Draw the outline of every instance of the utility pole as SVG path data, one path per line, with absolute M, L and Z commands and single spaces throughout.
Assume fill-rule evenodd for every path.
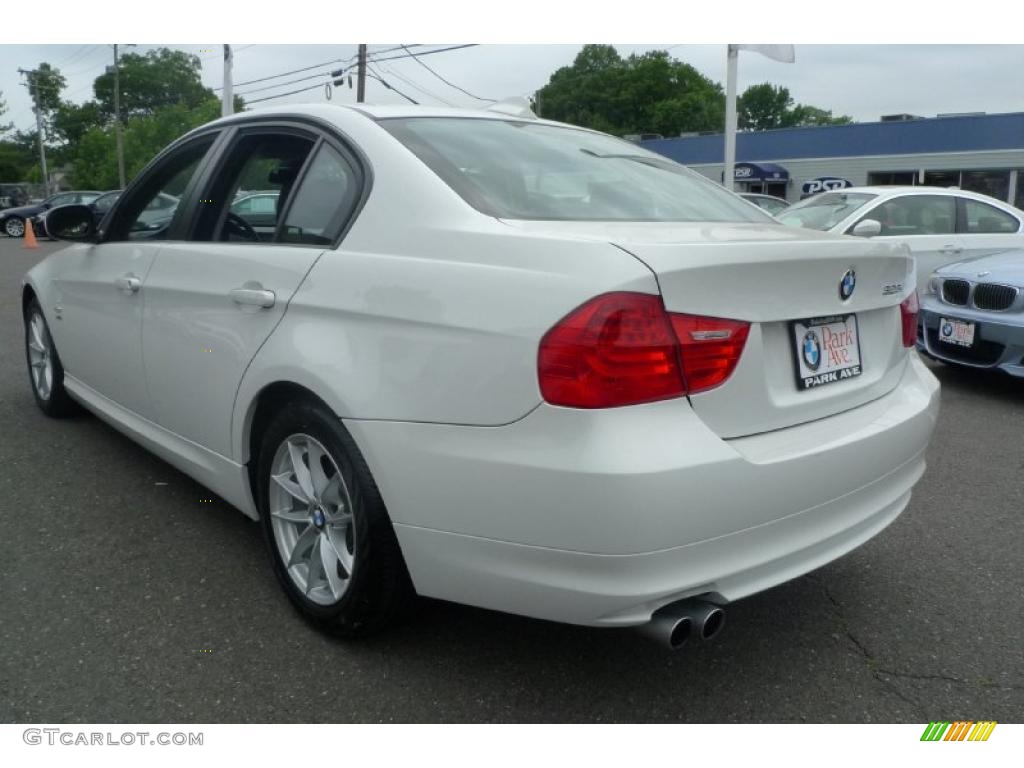
M 117 161 L 118 167 L 119 186 L 122 190 L 126 186 L 122 128 L 120 116 L 120 98 L 119 65 L 118 44 L 113 44 L 114 56 L 114 111 L 116 146 Z
M 26 70 L 18 68 L 18 72 L 27 77 L 30 95 L 33 100 L 33 110 L 35 115 L 41 167 L 42 181 L 44 189 L 44 197 L 48 197 L 50 189 L 45 150 L 39 94 L 36 79 L 38 70 Z
M 357 73 L 358 77 L 357 84 L 357 102 L 362 104 L 365 100 L 365 86 L 366 76 L 367 54 L 367 44 L 359 44 L 358 51 L 358 68 Z
M 230 44 L 224 44 L 223 49 L 224 61 L 222 99 L 222 116 L 228 116 L 233 114 L 233 87 L 232 76 L 233 56 Z

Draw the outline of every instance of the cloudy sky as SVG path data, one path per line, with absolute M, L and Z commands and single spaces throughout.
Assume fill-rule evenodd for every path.
M 755 54 L 741 53 L 739 88 L 766 81 L 787 86 L 795 100 L 853 116 L 858 121 L 877 120 L 880 115 L 901 112 L 933 117 L 936 113 L 1024 111 L 1024 88 L 1019 79 L 1024 67 L 1024 45 L 797 45 L 795 64 L 780 64 Z M 528 95 L 545 84 L 553 70 L 571 63 L 580 45 L 503 45 L 489 44 L 432 55 L 423 59 L 443 77 L 476 96 L 493 99 Z M 328 81 L 327 71 L 353 59 L 356 45 L 251 45 L 234 43 L 236 92 L 252 100 Z M 109 45 L 0 45 L 0 88 L 9 110 L 1 120 L 25 129 L 34 125 L 30 101 L 17 68 L 30 68 L 44 61 L 59 67 L 69 81 L 63 97 L 79 103 L 92 97 L 91 83 L 113 59 Z M 422 103 L 474 106 L 482 103 L 450 86 L 410 58 L 376 64 L 379 75 Z M 673 56 L 689 63 L 714 80 L 725 82 L 725 46 L 665 43 L 658 45 L 616 45 L 621 54 L 668 48 Z M 213 88 L 221 85 L 222 67 L 219 45 L 169 45 L 201 56 L 204 82 Z M 371 80 L 368 85 L 368 101 L 381 103 L 402 102 L 403 98 Z M 269 101 L 264 104 L 325 100 L 323 87 Z M 242 83 L 312 66 L 322 65 L 284 78 L 246 85 Z M 343 103 L 354 102 L 354 91 L 335 89 L 333 101 Z M 393 43 L 371 44 L 370 51 L 394 47 Z M 313 77 L 288 86 L 279 83 L 309 75 Z M 140 44 L 135 50 L 143 51 L 156 46 Z

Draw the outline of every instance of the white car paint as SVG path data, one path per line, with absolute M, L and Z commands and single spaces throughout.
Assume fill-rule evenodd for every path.
M 387 507 L 417 592 L 426 595 L 533 616 L 592 625 L 639 625 L 669 602 L 701 593 L 724 603 L 788 580 L 846 553 L 884 528 L 904 509 L 924 467 L 924 452 L 938 412 L 938 382 L 900 340 L 900 302 L 911 290 L 912 262 L 900 246 L 790 229 L 771 222 L 667 224 L 503 220 L 480 214 L 372 118 L 424 114 L 499 119 L 494 113 L 427 108 L 290 106 L 221 119 L 214 126 L 299 112 L 335 129 L 370 160 L 372 191 L 338 248 L 207 243 L 73 245 L 30 270 L 25 283 L 39 299 L 65 363 L 67 391 L 87 407 L 251 516 L 257 517 L 248 471 L 253 414 L 260 393 L 273 383 L 292 382 L 318 395 L 341 419 L 365 457 Z M 662 296 L 668 311 L 750 320 L 753 329 L 736 372 L 718 389 L 659 402 L 604 409 L 566 408 L 543 402 L 537 380 L 538 342 L 562 317 L 593 297 L 618 290 Z M 860 320 L 864 375 L 805 393 L 794 388 L 792 351 L 783 339 L 789 320 L 854 311 Z M 274 306 L 255 311 L 231 303 L 230 290 L 251 282 L 275 293 Z M 840 280 L 850 267 L 857 271 L 858 290 L 845 304 L 836 292 Z M 112 282 L 129 270 L 142 280 L 137 293 L 117 292 Z
M 865 219 L 877 219 L 879 207 L 888 201 L 911 196 L 930 195 L 976 201 L 992 207 L 1012 217 L 1017 221 L 1017 232 L 982 233 L 956 232 L 946 234 L 924 235 L 877 235 L 873 240 L 906 244 L 916 261 L 917 284 L 919 292 L 924 293 L 928 278 L 940 266 L 969 257 L 977 257 L 1012 248 L 1024 248 L 1024 211 L 989 196 L 959 189 L 921 186 L 865 186 L 847 188 L 834 191 L 843 194 L 866 193 L 877 196 L 828 229 L 830 233 L 851 235 L 854 225 Z M 793 212 L 791 208 L 779 215 L 783 222 L 787 214 Z

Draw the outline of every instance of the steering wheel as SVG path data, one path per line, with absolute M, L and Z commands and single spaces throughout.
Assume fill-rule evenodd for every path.
M 225 234 L 229 233 L 250 241 L 258 241 L 259 237 L 255 229 L 243 218 L 236 213 L 228 212 L 225 222 Z

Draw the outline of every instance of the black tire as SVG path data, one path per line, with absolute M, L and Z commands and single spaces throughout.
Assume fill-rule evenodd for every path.
M 44 414 L 53 418 L 65 418 L 81 413 L 81 408 L 67 393 L 64 387 L 64 370 L 58 353 L 52 339 L 45 317 L 37 300 L 32 299 L 26 309 L 24 318 L 25 334 L 25 351 L 30 385 L 37 404 Z M 41 320 L 43 332 L 42 342 L 52 367 L 52 382 L 48 393 L 41 392 L 33 374 L 32 357 L 30 346 L 32 331 L 32 320 L 37 317 Z
M 20 217 L 12 216 L 4 221 L 3 227 L 5 234 L 11 237 L 16 238 L 24 236 L 24 227 L 27 226 L 26 220 Z M 11 231 L 17 230 L 20 224 L 21 231 L 20 235 Z
M 341 637 L 360 637 L 380 631 L 398 622 L 409 611 L 414 593 L 394 530 L 375 482 L 359 450 L 337 416 L 319 402 L 297 401 L 288 404 L 273 418 L 262 435 L 256 472 L 257 500 L 264 537 L 276 576 L 292 603 L 304 618 L 320 629 Z M 337 602 L 326 605 L 311 601 L 290 577 L 276 542 L 269 505 L 272 461 L 278 449 L 288 437 L 297 434 L 310 435 L 323 446 L 337 465 L 347 485 L 352 505 L 355 557 L 348 586 Z

